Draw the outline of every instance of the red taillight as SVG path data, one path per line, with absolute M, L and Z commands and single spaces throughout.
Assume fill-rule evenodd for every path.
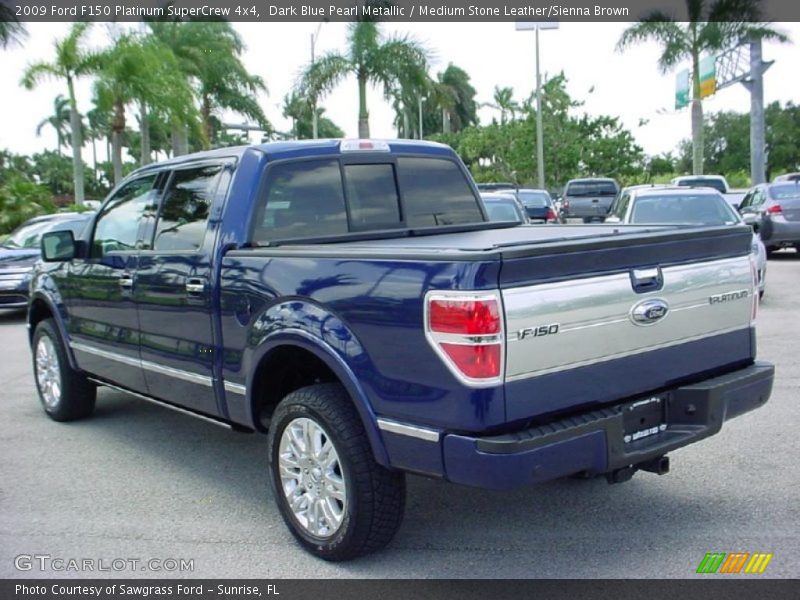
M 429 294 L 426 300 L 426 336 L 434 349 L 458 378 L 468 385 L 477 386 L 495 385 L 501 383 L 504 369 L 504 352 L 503 325 L 499 295 L 492 293 L 483 294 L 472 292 L 443 292 Z
M 482 345 L 467 345 L 442 343 L 441 348 L 465 376 L 472 379 L 490 379 L 498 377 L 501 372 L 501 365 L 502 353 L 500 344 Z
M 769 206 L 766 210 L 767 213 L 772 214 L 780 214 L 782 213 L 782 209 L 781 205 L 777 204 L 776 204 Z
M 440 299 L 430 301 L 429 308 L 429 324 L 431 331 L 439 333 L 450 333 L 476 335 L 494 334 L 499 332 L 501 327 L 498 305 L 496 300 L 461 301 Z
M 546 220 L 549 221 L 555 221 L 557 220 L 557 216 L 555 212 L 551 207 L 550 209 L 548 209 Z
M 566 199 L 565 198 L 562 202 L 562 208 L 564 209 L 568 209 L 569 207 L 569 201 Z

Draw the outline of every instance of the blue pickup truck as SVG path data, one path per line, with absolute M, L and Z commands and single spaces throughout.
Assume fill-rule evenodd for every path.
M 639 470 L 666 473 L 669 452 L 719 432 L 724 421 L 765 404 L 772 390 L 773 366 L 756 360 L 755 320 L 758 307 L 748 227 L 531 226 L 489 222 L 475 185 L 462 162 L 448 146 L 413 141 L 327 140 L 281 142 L 184 156 L 138 169 L 112 192 L 79 240 L 70 231 L 47 234 L 42 241 L 44 260 L 32 278 L 28 320 L 36 384 L 45 413 L 58 422 L 90 416 L 99 386 L 115 388 L 239 431 L 267 433 L 265 464 L 279 510 L 292 533 L 306 549 L 327 560 L 346 560 L 386 546 L 401 524 L 407 471 L 458 483 L 501 490 L 572 475 L 605 475 L 612 483 L 626 480 Z

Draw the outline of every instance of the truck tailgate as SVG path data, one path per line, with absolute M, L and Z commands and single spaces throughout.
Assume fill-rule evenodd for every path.
M 557 254 L 507 258 L 500 272 L 507 333 L 506 372 L 506 419 L 513 421 L 643 394 L 713 371 L 752 361 L 755 351 L 750 332 L 753 309 L 753 277 L 749 255 L 749 232 L 736 230 L 732 236 L 710 236 L 701 247 L 693 247 L 697 240 L 636 246 L 599 253 L 606 259 L 595 264 L 589 249 Z

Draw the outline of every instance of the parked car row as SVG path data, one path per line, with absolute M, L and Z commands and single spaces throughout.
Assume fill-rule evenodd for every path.
M 29 284 L 34 265 L 41 257 L 40 243 L 42 235 L 49 232 L 70 230 L 77 238 L 94 213 L 57 213 L 33 218 L 24 223 L 12 232 L 0 247 L 0 308 L 5 309 L 23 308 L 27 306 Z
M 620 189 L 615 180 L 606 178 L 589 178 L 569 180 L 561 198 L 560 221 L 566 223 L 570 219 L 581 219 L 584 223 L 597 222 L 638 225 L 688 225 L 711 226 L 749 224 L 753 229 L 752 253 L 757 267 L 759 295 L 763 297 L 766 287 L 767 257 L 778 249 L 793 247 L 800 251 L 800 178 L 793 174 L 777 177 L 773 183 L 757 185 L 744 195 L 740 202 L 732 202 L 732 195 L 724 178 L 719 176 L 683 177 L 673 179 L 671 184 L 650 184 L 631 186 Z M 550 207 L 545 218 L 541 218 L 542 212 L 534 213 L 534 198 L 540 205 L 553 206 L 551 197 L 546 191 L 516 189 L 510 183 L 478 184 L 481 189 L 494 191 L 481 194 L 491 221 L 532 222 L 535 214 L 544 222 L 556 222 L 549 216 Z

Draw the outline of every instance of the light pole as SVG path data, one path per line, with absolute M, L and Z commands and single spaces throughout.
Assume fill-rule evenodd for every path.
M 419 139 L 422 140 L 423 138 L 423 100 L 422 96 L 418 96 L 418 106 L 419 128 Z
M 539 53 L 539 29 L 558 29 L 558 22 L 516 22 L 516 30 L 520 31 L 535 30 L 535 58 L 536 80 L 536 154 L 538 185 L 539 189 L 545 189 L 544 158 L 543 131 L 541 95 L 541 83 Z
M 312 135 L 313 139 L 318 139 L 318 120 L 316 106 L 316 98 L 314 95 L 311 99 L 312 117 Z M 323 20 L 318 25 L 315 32 L 311 36 L 310 40 L 311 42 L 311 66 L 313 67 L 315 63 L 315 49 L 316 41 L 320 33 L 322 25 L 327 21 Z

